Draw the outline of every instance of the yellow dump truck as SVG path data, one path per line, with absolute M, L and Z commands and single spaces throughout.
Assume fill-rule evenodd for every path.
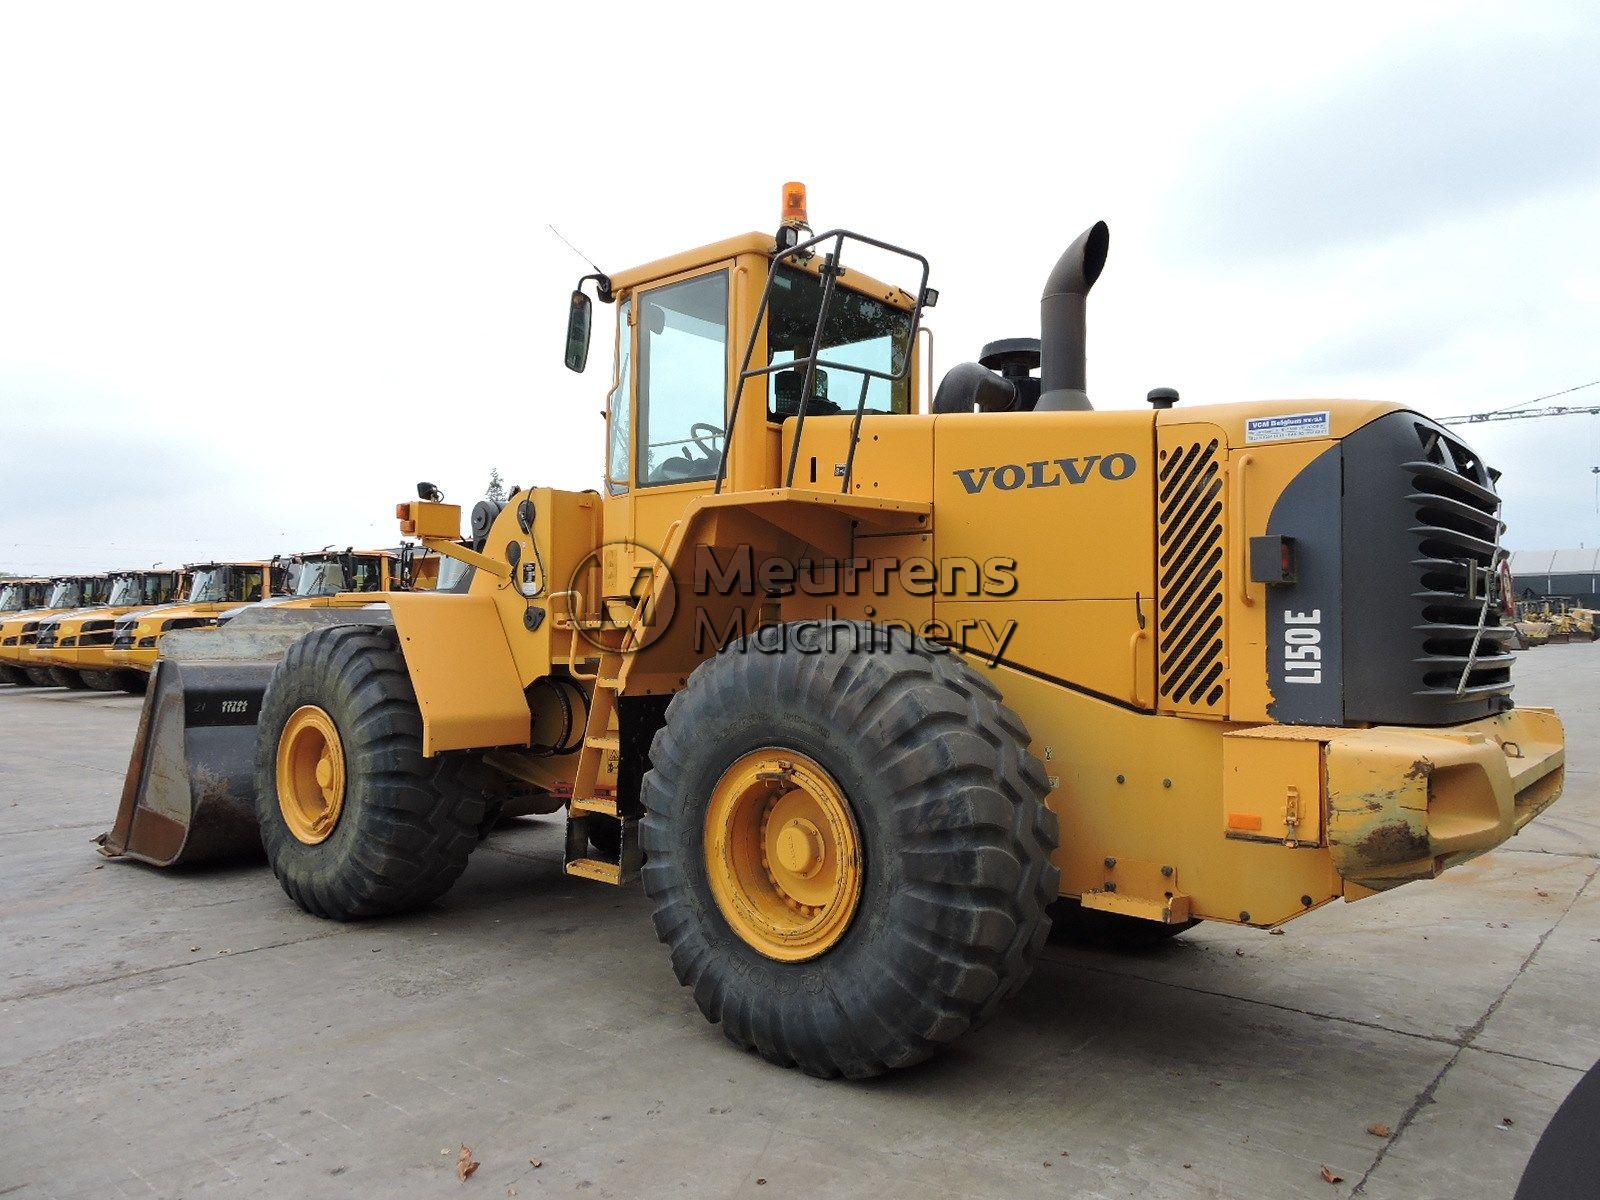
M 181 570 L 147 569 L 112 573 L 109 593 L 104 607 L 87 607 L 57 614 L 39 622 L 33 655 L 57 684 L 71 688 L 142 691 L 146 677 L 143 673 L 116 664 L 111 658 L 115 622 L 120 618 L 172 602 L 187 581 Z
M 433 588 L 438 581 L 441 557 L 412 543 L 391 549 L 333 551 L 329 549 L 294 556 L 288 569 L 290 580 L 289 593 L 258 602 L 260 607 L 290 610 L 357 607 L 372 603 L 388 592 Z M 250 606 L 240 606 L 219 615 L 219 626 L 250 610 Z
M 60 686 L 60 682 L 52 675 L 50 664 L 36 646 L 41 623 L 55 616 L 78 609 L 103 606 L 109 597 L 111 577 L 105 574 L 62 576 L 53 581 L 50 594 L 43 607 L 27 612 L 20 612 L 0 623 L 0 668 L 4 668 L 13 682 L 34 686 Z
M 196 563 L 184 567 L 188 582 L 177 601 L 124 615 L 116 620 L 108 660 L 115 668 L 133 670 L 148 676 L 159 656 L 161 641 L 166 635 L 179 630 L 214 628 L 222 615 L 241 606 L 258 603 L 277 596 L 287 596 L 291 591 L 290 560 L 276 558 L 269 560 Z
M 459 877 L 492 805 L 529 789 L 566 813 L 565 872 L 605 886 L 641 880 L 679 980 L 734 1043 L 818 1076 L 867 1076 L 921 1060 L 984 1020 L 1023 983 L 1048 933 L 1125 946 L 1175 935 L 1202 919 L 1262 929 L 1444 871 L 1505 841 L 1561 793 L 1565 740 L 1554 712 L 1513 704 L 1496 473 L 1451 431 L 1400 404 L 1308 399 L 1184 407 L 1164 388 L 1142 405 L 1093 410 L 1085 381 L 1085 305 L 1109 248 L 1103 223 L 1076 239 L 1047 274 L 1038 337 L 1008 338 L 946 373 L 931 397 L 916 350 L 923 312 L 938 299 L 922 255 L 843 229 L 811 234 L 800 189 L 789 187 L 777 235 L 748 233 L 615 274 L 587 276 L 570 298 L 566 365 L 584 368 L 596 295 L 617 313 L 596 491 L 519 488 L 467 548 L 457 544 L 462 513 L 428 485 L 398 510 L 403 533 L 474 569 L 465 593 L 402 593 L 324 627 L 297 630 L 269 673 L 228 689 L 184 660 L 218 661 L 231 635 L 174 639 L 151 690 L 108 854 L 170 860 L 222 747 L 253 775 L 251 817 L 285 893 L 311 914 L 349 920 L 426 905 Z M 898 286 L 859 271 L 856 254 L 890 263 Z
M 27 687 L 31 682 L 21 666 L 18 658 L 5 652 L 7 647 L 17 644 L 4 639 L 20 638 L 21 621 L 14 631 L 5 629 L 5 625 L 17 620 L 22 614 L 45 608 L 49 600 L 54 581 L 45 577 L 15 577 L 0 580 L 0 642 L 5 642 L 5 646 L 0 646 L 0 682 Z

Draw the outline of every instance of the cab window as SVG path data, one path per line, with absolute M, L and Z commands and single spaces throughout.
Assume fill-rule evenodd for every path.
M 228 593 L 228 600 L 240 602 L 256 601 L 262 598 L 262 568 L 257 567 L 233 570 L 230 574 Z
M 864 376 L 840 367 L 859 366 L 888 375 L 901 373 L 909 352 L 912 312 L 840 286 L 835 287 L 821 341 L 807 416 L 855 412 Z M 768 340 L 770 363 L 775 366 L 808 356 L 821 303 L 822 281 L 817 276 L 793 266 L 780 265 L 772 283 L 769 303 Z M 803 367 L 771 372 L 768 393 L 770 419 L 780 421 L 797 413 L 805 372 Z M 870 377 L 864 409 L 868 414 L 907 413 L 911 410 L 910 374 L 896 381 Z M 832 369 L 821 362 L 840 364 Z
M 619 310 L 617 365 L 617 379 L 607 401 L 608 435 L 607 477 L 609 495 L 620 495 L 628 491 L 628 466 L 631 424 L 632 330 L 631 326 L 632 302 L 630 298 L 622 303 Z
M 710 480 L 717 474 L 723 453 L 728 350 L 728 275 L 724 270 L 641 293 L 639 310 L 638 417 L 637 480 L 641 486 Z
M 381 560 L 377 557 L 359 556 L 354 559 L 352 565 L 353 578 L 347 581 L 347 590 L 355 592 L 371 592 L 381 590 L 382 582 Z

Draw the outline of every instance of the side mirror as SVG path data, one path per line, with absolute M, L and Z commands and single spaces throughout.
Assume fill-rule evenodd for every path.
M 592 316 L 592 303 L 587 295 L 580 290 L 574 290 L 571 296 L 565 348 L 565 366 L 570 370 L 580 373 L 585 370 L 590 343 Z

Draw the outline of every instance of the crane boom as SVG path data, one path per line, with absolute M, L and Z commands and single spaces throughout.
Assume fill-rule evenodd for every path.
M 1459 414 L 1438 418 L 1440 425 L 1454 425 L 1536 418 L 1591 414 L 1600 414 L 1600 405 L 1592 406 L 1549 406 L 1519 410 L 1503 410 L 1469 414 Z

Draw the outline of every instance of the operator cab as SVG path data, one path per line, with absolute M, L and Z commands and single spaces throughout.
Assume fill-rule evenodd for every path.
M 383 589 L 384 565 L 383 556 L 378 554 L 358 554 L 346 551 L 341 553 L 326 553 L 305 556 L 300 563 L 293 587 L 293 596 L 297 598 L 325 597 L 348 592 L 375 592 Z
M 51 588 L 47 580 L 15 580 L 7 583 L 0 590 L 0 612 L 18 612 L 43 607 L 48 599 Z
M 189 589 L 183 600 L 189 604 L 250 603 L 263 599 L 263 572 L 271 572 L 271 594 L 283 594 L 288 589 L 289 571 L 287 565 L 275 561 L 270 564 L 224 563 L 199 564 L 193 567 Z
M 86 607 L 97 607 L 104 604 L 109 593 L 110 579 L 106 576 L 81 576 L 60 579 L 55 585 L 46 607 L 52 609 L 74 609 Z
M 176 589 L 177 573 L 172 571 L 133 571 L 114 576 L 107 607 L 128 607 L 155 606 L 172 601 Z
M 571 296 L 565 362 L 579 372 L 587 361 L 593 307 L 583 286 L 593 280 L 600 301 L 618 304 L 616 368 L 608 398 L 607 494 L 651 510 L 653 490 L 744 490 L 793 481 L 790 451 L 807 419 L 846 415 L 855 420 L 914 412 L 918 382 L 914 350 L 921 310 L 937 297 L 927 286 L 927 263 L 920 255 L 839 229 L 811 237 L 801 184 L 785 186 L 782 224 L 777 235 L 746 234 L 613 275 L 586 275 Z M 882 283 L 844 264 L 846 244 L 917 265 L 922 279 L 915 293 Z M 633 513 L 634 533 L 658 523 Z

